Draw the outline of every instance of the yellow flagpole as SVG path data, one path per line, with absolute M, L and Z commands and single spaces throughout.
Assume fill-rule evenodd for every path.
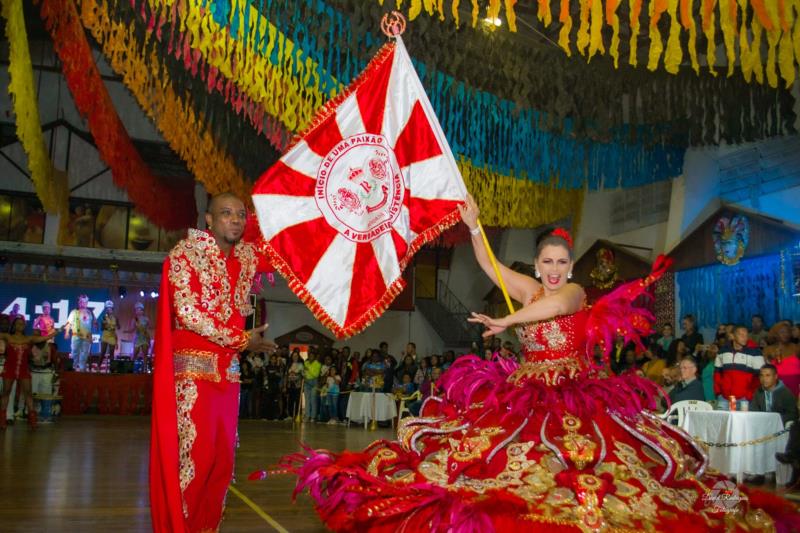
M 492 250 L 485 232 L 479 219 L 477 222 L 487 254 L 491 263 L 506 303 L 510 313 L 514 313 L 514 308 L 510 298 L 498 266 L 496 259 Z

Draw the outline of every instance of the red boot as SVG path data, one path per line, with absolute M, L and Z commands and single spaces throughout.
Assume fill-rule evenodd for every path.
M 37 427 L 37 414 L 35 411 L 31 410 L 28 414 L 28 424 L 30 428 L 30 429 L 35 430 Z

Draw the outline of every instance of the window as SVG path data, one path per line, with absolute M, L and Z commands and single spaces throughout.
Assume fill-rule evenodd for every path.
M 611 233 L 618 234 L 667 221 L 669 212 L 672 180 L 666 180 L 643 186 L 619 190 L 612 196 Z

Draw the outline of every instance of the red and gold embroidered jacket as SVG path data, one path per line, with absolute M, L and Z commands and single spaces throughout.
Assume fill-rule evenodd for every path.
M 175 355 L 175 369 L 176 379 L 183 377 L 216 381 L 228 371 L 233 356 L 247 345 L 248 337 L 244 329 L 245 317 L 254 312 L 249 302 L 249 295 L 256 272 L 269 270 L 269 263 L 253 244 L 241 241 L 235 245 L 227 257 L 221 252 L 212 234 L 197 230 L 189 230 L 189 235 L 175 246 L 165 262 L 164 271 L 168 278 L 173 317 L 172 348 Z

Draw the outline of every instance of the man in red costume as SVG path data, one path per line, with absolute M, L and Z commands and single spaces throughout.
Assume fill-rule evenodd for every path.
M 243 202 L 233 194 L 224 193 L 211 198 L 206 215 L 207 231 L 193 230 L 173 248 L 163 265 L 156 333 L 154 386 L 150 465 L 150 493 L 153 528 L 157 532 L 194 532 L 217 531 L 222 517 L 227 489 L 233 475 L 239 393 L 238 352 L 245 349 L 264 351 L 275 347 L 261 335 L 266 326 L 245 331 L 245 316 L 253 313 L 248 297 L 256 272 L 269 270 L 269 262 L 256 245 L 242 240 L 247 213 Z

